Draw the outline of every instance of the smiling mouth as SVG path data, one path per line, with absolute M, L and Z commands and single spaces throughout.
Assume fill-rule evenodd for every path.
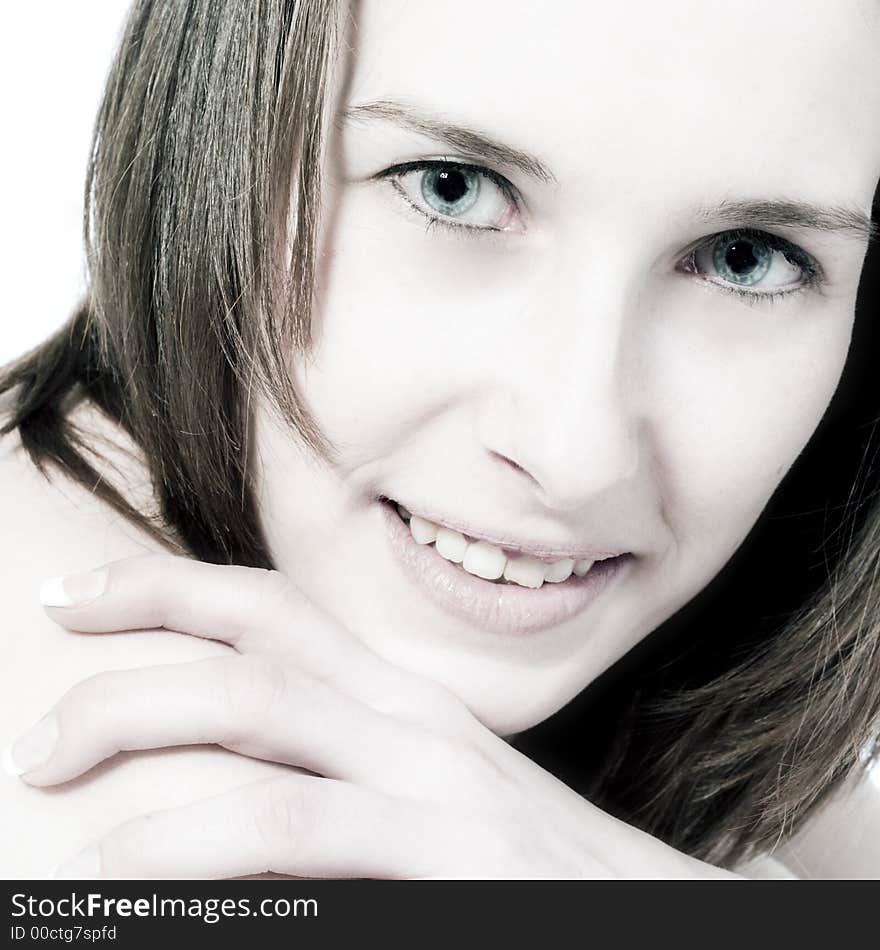
M 533 557 L 510 548 L 498 546 L 413 514 L 401 505 L 388 498 L 387 505 L 408 528 L 413 539 L 417 544 L 430 547 L 452 565 L 473 576 L 498 585 L 509 585 L 536 590 L 547 584 L 564 585 L 569 581 L 586 577 L 603 558 L 591 559 L 568 557 L 554 559 Z
M 379 505 L 391 550 L 403 572 L 418 590 L 451 616 L 464 620 L 472 631 L 509 636 L 520 636 L 555 630 L 584 612 L 614 583 L 618 583 L 635 557 L 632 553 L 586 548 L 570 550 L 579 557 L 564 557 L 566 547 L 544 539 L 515 538 L 459 523 L 455 528 L 442 522 L 438 513 L 429 522 L 424 515 L 413 515 L 391 498 L 379 496 Z M 582 575 L 575 572 L 576 561 L 586 562 L 577 566 Z M 480 532 L 476 538 L 466 531 Z

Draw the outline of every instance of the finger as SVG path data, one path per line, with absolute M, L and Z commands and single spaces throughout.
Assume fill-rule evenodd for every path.
M 262 781 L 184 807 L 158 812 L 126 822 L 70 861 L 58 867 L 52 876 L 59 879 L 128 878 L 228 878 L 271 871 L 299 877 L 412 878 L 433 874 L 441 856 L 460 843 L 450 823 L 432 810 L 382 793 L 329 779 L 296 774 Z
M 114 561 L 88 573 L 48 579 L 41 588 L 41 601 L 56 621 L 71 630 L 93 633 L 162 628 L 222 642 L 238 647 L 248 640 L 257 641 L 262 648 L 275 645 L 274 640 L 281 632 L 285 646 L 295 589 L 285 576 L 278 572 L 234 565 L 215 565 L 185 557 L 161 554 L 146 554 Z M 302 599 L 303 619 L 308 619 L 308 602 Z
M 426 714 L 438 721 L 449 721 L 457 701 L 441 687 L 384 661 L 326 613 L 311 603 L 285 576 L 277 572 L 231 565 L 214 565 L 184 557 L 148 554 L 112 562 L 92 574 L 49 579 L 41 592 L 46 608 L 55 621 L 73 631 L 95 633 L 163 628 L 198 637 L 222 641 L 242 652 L 281 652 L 293 658 L 306 671 L 378 709 L 425 721 Z M 463 706 L 456 713 L 463 718 Z
M 20 758 L 28 784 L 46 786 L 67 781 L 120 751 L 152 749 L 180 745 L 213 743 L 252 757 L 298 766 L 326 776 L 369 784 L 398 781 L 402 766 L 410 768 L 432 744 L 423 730 L 380 713 L 293 668 L 267 658 L 235 655 L 185 663 L 103 673 L 75 685 L 37 726 L 38 733 L 47 736 L 39 762 L 39 741 L 25 736 L 10 749 L 13 762 Z

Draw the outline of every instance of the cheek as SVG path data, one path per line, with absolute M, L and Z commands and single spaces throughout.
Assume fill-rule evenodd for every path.
M 310 359 L 296 366 L 296 374 L 328 433 L 351 447 L 355 455 L 365 430 L 361 422 L 368 417 L 371 452 L 401 441 L 402 434 L 466 398 L 496 359 L 497 341 L 522 295 L 522 255 L 512 249 L 449 234 L 426 232 L 418 217 L 404 206 L 388 208 L 393 199 L 365 187 L 338 201 L 333 228 L 325 238 L 316 285 L 315 342 Z M 357 419 L 351 413 L 351 401 L 357 401 Z
M 713 570 L 719 568 L 751 529 L 767 502 L 816 429 L 836 389 L 845 361 L 851 332 L 853 301 L 817 301 L 761 310 L 723 301 L 719 306 L 720 324 L 712 313 L 700 313 L 700 320 L 718 331 L 710 336 L 691 334 L 691 347 L 675 346 L 672 339 L 658 354 L 655 392 L 665 394 L 665 402 L 657 407 L 658 449 L 656 454 L 667 518 L 679 544 L 699 549 Z

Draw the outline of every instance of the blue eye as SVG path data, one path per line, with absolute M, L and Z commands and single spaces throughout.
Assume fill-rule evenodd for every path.
M 475 205 L 480 195 L 480 176 L 472 170 L 463 167 L 438 165 L 423 172 L 421 178 L 421 193 L 427 204 L 434 210 L 441 214 L 453 217 L 461 216 Z
M 771 298 L 793 294 L 822 282 L 820 267 L 805 251 L 777 235 L 750 229 L 738 229 L 720 233 L 705 241 L 691 252 L 682 264 L 684 270 L 701 276 L 722 289 L 752 298 Z
M 424 160 L 393 166 L 376 177 L 387 178 L 404 201 L 432 224 L 439 224 L 453 228 L 464 228 L 477 231 L 523 231 L 516 189 L 507 179 L 490 169 L 465 163 L 442 160 Z
M 724 279 L 734 283 L 750 286 L 759 283 L 770 271 L 773 260 L 773 250 L 760 240 L 723 236 L 714 242 L 712 258 L 716 272 Z

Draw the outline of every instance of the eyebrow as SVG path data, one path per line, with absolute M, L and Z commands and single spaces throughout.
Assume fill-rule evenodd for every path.
M 852 236 L 867 242 L 878 239 L 880 229 L 870 216 L 860 208 L 841 205 L 824 207 L 802 200 L 778 200 L 758 200 L 724 201 L 712 208 L 704 207 L 700 209 L 700 216 L 707 219 L 718 220 L 733 226 L 761 228 L 786 227 Z
M 476 129 L 447 122 L 397 100 L 381 99 L 358 104 L 342 112 L 340 118 L 347 122 L 374 119 L 390 122 L 469 154 L 476 160 L 491 166 L 504 166 L 517 169 L 542 183 L 556 183 L 556 178 L 546 165 L 533 154 L 494 140 Z M 786 227 L 853 236 L 868 243 L 880 237 L 880 227 L 860 208 L 841 205 L 824 207 L 807 201 L 782 199 L 724 201 L 713 207 L 701 207 L 697 215 L 705 219 L 719 220 L 733 226 L 760 228 Z
M 514 168 L 543 183 L 555 182 L 555 178 L 545 164 L 533 154 L 494 140 L 476 129 L 450 123 L 431 115 L 420 112 L 399 101 L 386 99 L 371 101 L 351 107 L 342 113 L 341 118 L 346 121 L 377 119 L 393 123 L 462 151 L 486 164 Z

